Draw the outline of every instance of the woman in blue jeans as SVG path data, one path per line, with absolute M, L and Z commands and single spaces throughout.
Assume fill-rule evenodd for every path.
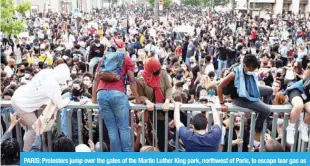
M 259 67 L 259 62 L 255 55 L 248 54 L 243 58 L 243 63 L 233 69 L 233 71 L 223 79 L 223 80 L 219 85 L 217 91 L 222 109 L 222 111 L 227 111 L 228 107 L 224 104 L 223 93 L 230 94 L 230 96 L 233 100 L 234 104 L 241 107 L 250 109 L 258 113 L 255 129 L 258 137 L 262 129 L 264 121 L 266 120 L 270 113 L 270 106 L 264 103 L 268 103 L 272 94 L 272 88 L 265 86 L 259 86 L 258 84 L 257 73 L 253 72 Z M 261 102 L 261 96 L 264 99 Z

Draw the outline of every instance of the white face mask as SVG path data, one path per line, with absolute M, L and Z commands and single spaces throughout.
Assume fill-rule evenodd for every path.
M 244 51 L 243 49 L 242 54 L 245 55 L 246 53 L 245 49 Z
M 96 47 L 100 47 L 100 44 L 96 44 Z
M 245 73 L 248 75 L 254 75 L 256 73 L 254 72 L 249 72 L 249 71 Z
M 279 118 L 277 122 L 278 125 L 282 125 L 284 120 L 281 118 Z

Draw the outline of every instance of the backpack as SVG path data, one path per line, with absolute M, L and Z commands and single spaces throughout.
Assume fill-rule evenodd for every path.
M 123 76 L 121 75 L 121 71 L 123 64 L 125 56 L 125 54 L 120 52 L 109 52 L 103 55 L 103 60 L 100 65 L 100 67 L 99 78 L 104 81 L 111 82 L 119 81 Z

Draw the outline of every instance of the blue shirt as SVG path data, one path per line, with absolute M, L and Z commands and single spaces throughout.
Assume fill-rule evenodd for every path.
M 199 134 L 192 131 L 188 129 L 184 126 L 180 127 L 179 132 L 179 136 L 184 144 L 185 146 L 186 152 L 217 152 L 218 150 L 219 144 L 221 140 L 221 137 L 222 133 L 221 128 L 217 125 L 213 125 L 210 132 L 209 130 L 206 134 L 202 135 Z

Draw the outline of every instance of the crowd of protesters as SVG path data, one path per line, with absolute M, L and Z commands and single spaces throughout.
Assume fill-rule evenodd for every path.
M 35 130 L 42 124 L 37 123 L 32 127 L 37 117 L 34 112 L 50 98 L 59 108 L 63 108 L 70 101 L 84 103 L 99 103 L 98 111 L 82 110 L 82 132 L 84 144 L 79 144 L 78 137 L 79 133 L 78 126 L 77 109 L 61 109 L 57 123 L 61 123 L 62 135 L 53 135 L 53 152 L 95 151 L 99 150 L 99 119 L 103 119 L 103 151 L 131 151 L 130 130 L 134 130 L 134 151 L 165 151 L 165 111 L 169 110 L 169 104 L 174 102 L 175 110 L 169 113 L 168 151 L 174 151 L 177 140 L 180 151 L 227 151 L 228 142 L 229 116 L 227 103 L 233 103 L 238 106 L 248 108 L 258 113 L 256 122 L 253 151 L 260 147 L 260 135 L 265 134 L 265 151 L 288 151 L 291 145 L 297 142 L 294 137 L 297 128 L 300 132 L 302 141 L 308 142 L 308 130 L 310 122 L 309 85 L 310 70 L 308 66 L 310 51 L 310 20 L 298 15 L 288 14 L 273 16 L 269 13 L 263 18 L 255 17 L 249 14 L 239 12 L 229 13 L 220 13 L 173 5 L 161 12 L 160 20 L 154 20 L 153 10 L 142 6 L 118 7 L 107 10 L 97 10 L 91 13 L 85 13 L 78 15 L 54 13 L 42 13 L 30 18 L 27 32 L 28 36 L 20 36 L 2 35 L 1 62 L 1 100 L 12 100 L 12 107 L 2 107 L 1 118 L 1 152 L 2 164 L 11 164 L 18 163 L 20 148 L 24 151 L 46 151 L 46 143 L 41 141 L 40 132 Z M 283 119 L 284 114 L 280 113 L 277 122 L 276 138 L 271 138 L 272 126 L 272 113 L 269 105 L 284 105 L 290 103 L 293 107 L 290 114 L 285 147 L 281 146 Z M 243 144 L 243 151 L 249 151 L 250 118 L 246 116 L 243 138 L 240 138 L 241 113 L 235 113 L 232 146 L 232 151 L 238 151 L 238 145 Z M 114 81 L 109 80 L 101 69 L 106 63 L 111 52 L 116 53 L 121 57 L 119 75 Z M 212 108 L 213 124 L 211 131 L 207 131 L 208 122 L 206 113 L 196 112 L 189 114 L 179 110 L 182 104 L 202 104 Z M 130 111 L 129 102 L 146 105 L 148 111 L 144 112 L 144 123 L 141 110 L 134 110 L 134 128 L 130 129 Z M 25 135 L 23 149 L 17 141 L 14 126 L 19 123 Z M 66 118 L 67 113 L 72 113 L 72 139 L 67 138 L 68 134 Z M 219 99 L 224 115 L 222 125 L 214 105 Z M 163 103 L 162 111 L 157 111 L 157 122 L 152 122 L 155 103 Z M 11 113 L 10 123 L 5 123 L 4 114 L 5 110 Z M 157 124 L 155 146 L 152 142 L 154 124 Z M 88 138 L 88 128 L 93 128 L 94 134 L 93 141 Z M 267 133 L 261 133 L 263 122 L 267 120 Z M 178 129 L 180 140 L 172 138 Z M 190 130 L 183 126 L 190 119 Z M 87 124 L 89 116 L 93 119 L 93 124 Z M 145 138 L 142 138 L 142 130 L 145 130 Z M 299 127 L 294 127 L 299 119 Z M 300 119 L 303 111 L 307 113 Z

